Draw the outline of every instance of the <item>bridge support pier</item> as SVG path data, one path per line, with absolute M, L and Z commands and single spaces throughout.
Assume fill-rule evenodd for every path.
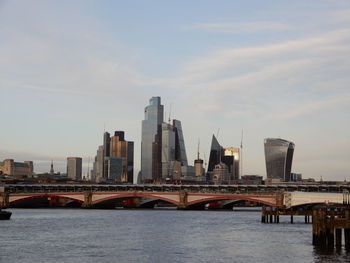
M 84 203 L 82 204 L 82 208 L 92 208 L 92 192 L 84 192 Z
M 128 199 L 123 201 L 123 208 L 140 208 L 141 198 L 134 197 L 136 198 Z
M 184 191 L 180 191 L 179 194 L 179 203 L 177 207 L 178 210 L 183 210 L 188 209 L 188 193 Z
M 0 208 L 7 208 L 9 205 L 9 196 L 8 194 L 4 192 L 0 192 Z

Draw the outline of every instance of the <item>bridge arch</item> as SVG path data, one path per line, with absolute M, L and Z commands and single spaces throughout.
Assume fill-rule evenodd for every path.
M 241 195 L 232 195 L 230 196 L 214 196 L 208 197 L 201 199 L 195 200 L 187 203 L 188 206 L 195 206 L 205 204 L 216 201 L 233 200 L 239 200 L 250 201 L 258 203 L 269 206 L 277 206 L 276 203 L 271 202 L 254 197 L 252 197 Z
M 154 194 L 148 193 L 128 193 L 126 194 L 116 194 L 98 199 L 92 202 L 92 205 L 97 205 L 101 203 L 116 200 L 125 200 L 135 198 L 149 198 L 155 200 L 160 200 L 177 206 L 179 202 L 175 200 L 165 197 Z
M 26 203 L 28 204 L 30 200 L 32 200 L 45 199 L 49 201 L 58 199 L 69 200 L 74 202 L 80 205 L 82 205 L 84 201 L 80 200 L 80 199 L 69 196 L 62 195 L 56 194 L 50 194 L 46 193 L 44 194 L 40 194 L 32 195 L 28 196 L 18 197 L 14 200 L 9 200 L 9 206 L 16 206 L 21 204 L 22 203 Z

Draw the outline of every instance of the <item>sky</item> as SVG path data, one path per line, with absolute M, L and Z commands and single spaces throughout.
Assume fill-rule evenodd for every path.
M 212 134 L 216 134 L 223 147 L 239 147 L 243 129 L 243 174 L 266 175 L 263 141 L 267 138 L 282 138 L 295 142 L 292 172 L 303 173 L 303 178 L 330 180 L 350 180 L 350 4 L 349 0 L 251 1 L 156 1 L 152 0 L 128 1 L 38 1 L 0 0 L 0 93 L 1 103 L 0 160 L 12 158 L 16 161 L 33 160 L 35 172 L 48 172 L 53 159 L 55 171 L 65 172 L 67 156 L 83 156 L 85 174 L 102 142 L 104 131 L 124 130 L 127 140 L 135 141 L 135 176 L 140 168 L 141 122 L 144 117 L 144 109 L 152 96 L 161 96 L 167 118 L 181 119 L 189 163 L 196 158 L 199 139 L 201 157 L 208 159 Z

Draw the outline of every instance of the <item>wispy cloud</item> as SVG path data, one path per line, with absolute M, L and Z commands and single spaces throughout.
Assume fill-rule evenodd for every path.
M 278 114 L 274 116 L 274 119 L 288 120 L 293 118 L 297 118 L 301 116 L 305 116 L 316 113 L 319 113 L 323 111 L 327 111 L 331 108 L 335 108 L 344 105 L 349 105 L 350 103 L 350 93 L 348 94 L 343 94 L 325 99 L 310 102 L 310 103 L 303 104 L 299 106 L 295 109 L 288 111 L 284 113 Z
M 236 113 L 221 116 L 246 118 L 258 115 L 265 116 L 268 111 L 275 110 L 266 104 L 277 106 L 279 101 L 284 100 L 287 95 L 291 101 L 298 96 L 304 99 L 293 102 L 298 111 L 285 113 L 285 118 L 294 118 L 317 111 L 318 100 L 326 101 L 320 104 L 324 107 L 330 107 L 336 104 L 332 96 L 347 94 L 347 84 L 349 80 L 348 68 L 350 67 L 350 57 L 343 55 L 350 53 L 350 29 L 344 28 L 298 39 L 264 45 L 238 48 L 225 48 L 187 62 L 181 69 L 176 78 L 160 79 L 158 84 L 179 89 L 199 110 L 207 113 L 224 111 Z M 316 90 L 320 98 L 311 99 Z M 240 103 L 238 116 L 235 102 Z M 271 115 L 280 119 L 281 115 Z
M 342 10 L 338 10 L 331 13 L 330 16 L 335 22 L 350 22 L 350 9 L 344 9 Z
M 204 23 L 200 23 L 192 25 L 185 27 L 186 30 L 196 30 L 210 32 L 228 33 L 233 34 L 242 34 L 263 33 L 294 30 L 295 27 L 287 24 L 274 22 L 262 21 L 255 22 L 238 22 Z

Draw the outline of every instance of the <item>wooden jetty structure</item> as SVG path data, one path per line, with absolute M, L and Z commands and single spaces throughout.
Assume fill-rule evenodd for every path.
M 323 205 L 319 205 L 314 207 L 312 212 L 313 224 L 312 230 L 313 232 L 313 245 L 324 248 L 328 248 L 332 249 L 334 246 L 338 248 L 342 246 L 342 233 L 344 233 L 344 243 L 346 249 L 350 249 L 350 204 L 325 204 Z
M 290 216 L 290 223 L 294 223 L 294 217 L 297 216 L 304 216 L 305 220 L 305 223 L 311 223 L 312 214 L 312 210 L 310 208 L 296 209 L 291 209 L 293 208 L 288 209 L 281 207 L 268 207 L 264 206 L 266 207 L 262 207 L 262 211 L 261 222 L 264 223 L 279 223 L 280 221 L 280 216 Z

